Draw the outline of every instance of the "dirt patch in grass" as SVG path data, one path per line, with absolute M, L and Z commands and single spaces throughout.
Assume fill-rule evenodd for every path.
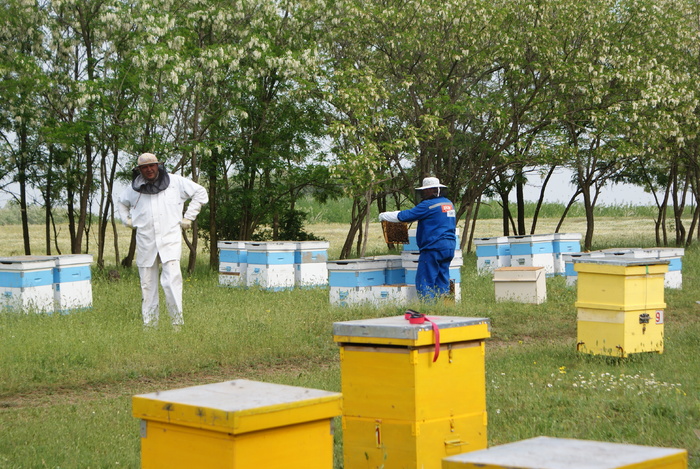
M 307 359 L 303 364 L 297 363 L 286 363 L 270 365 L 262 368 L 248 366 L 236 367 L 221 367 L 214 370 L 210 369 L 200 372 L 184 374 L 175 374 L 165 377 L 141 377 L 117 382 L 88 384 L 78 387 L 59 387 L 47 389 L 38 389 L 28 393 L 18 394 L 0 398 L 0 409 L 17 409 L 29 407 L 33 408 L 75 404 L 98 400 L 115 398 L 130 397 L 136 394 L 144 394 L 164 390 L 181 388 L 239 379 L 245 379 L 265 381 L 273 381 L 275 377 L 282 375 L 297 376 L 307 372 L 311 368 L 331 368 L 335 364 L 321 363 L 310 363 Z

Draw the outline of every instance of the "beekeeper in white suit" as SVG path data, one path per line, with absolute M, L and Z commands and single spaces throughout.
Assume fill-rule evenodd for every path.
M 208 202 L 207 192 L 201 185 L 175 174 L 169 174 L 153 153 L 144 153 L 138 157 L 137 167 L 132 170 L 132 185 L 122 193 L 118 202 L 118 207 L 122 221 L 126 226 L 137 230 L 136 235 L 137 250 L 136 261 L 139 271 L 142 294 L 142 315 L 145 328 L 157 326 L 159 314 L 159 297 L 158 286 L 159 264 L 162 264 L 160 283 L 164 291 L 167 306 L 174 329 L 179 329 L 183 324 L 182 291 L 183 283 L 180 263 L 182 247 L 181 231 L 190 229 L 203 204 Z M 189 200 L 187 211 L 183 214 L 184 203 Z

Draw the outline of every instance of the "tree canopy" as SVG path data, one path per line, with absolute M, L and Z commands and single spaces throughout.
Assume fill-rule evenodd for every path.
M 6 0 L 0 9 L 0 190 L 11 191 L 25 214 L 30 190 L 39 191 L 45 208 L 46 250 L 50 254 L 54 208 L 67 208 L 72 253 L 89 251 L 87 235 L 96 219 L 98 264 L 103 265 L 107 229 L 114 229 L 115 183 L 127 180 L 138 153 L 155 152 L 172 170 L 206 185 L 211 202 L 198 221 L 213 247 L 218 239 L 304 238 L 303 215 L 294 204 L 303 194 L 320 198 L 348 196 L 354 200 L 353 214 L 342 256 L 361 254 L 373 203 L 383 210 L 406 208 L 412 203 L 413 188 L 426 176 L 438 176 L 449 188 L 464 230 L 462 243 L 469 244 L 471 224 L 484 194 L 499 194 L 504 206 L 504 233 L 526 234 L 520 203 L 514 221 L 507 205 L 512 188 L 522 203 L 522 186 L 532 169 L 570 168 L 589 223 L 583 247 L 590 248 L 594 231 L 593 210 L 606 183 L 623 181 L 644 186 L 658 200 L 657 242 L 689 244 L 700 224 L 695 211 L 689 229 L 683 223 L 685 210 L 700 194 L 697 67 L 700 6 L 691 0 L 510 0 L 504 1 L 446 0 L 233 0 Z M 189 242 L 193 269 L 198 237 L 196 228 Z M 23 217 L 25 252 L 30 255 L 28 219 Z M 673 237 L 666 232 L 672 217 Z

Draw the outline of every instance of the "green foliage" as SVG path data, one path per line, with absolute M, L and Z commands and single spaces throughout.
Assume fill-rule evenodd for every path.
M 340 223 L 349 224 L 351 220 L 353 201 L 347 197 L 331 199 L 322 204 L 311 198 L 306 197 L 297 201 L 297 207 L 306 212 L 308 221 L 313 224 L 322 223 Z
M 16 201 L 9 201 L 0 210 L 0 226 L 11 225 L 21 225 L 21 217 L 19 205 Z M 46 215 L 43 207 L 36 205 L 29 205 L 27 213 L 28 217 L 28 223 L 31 225 L 44 225 Z M 59 208 L 53 210 L 54 219 L 56 223 L 67 223 L 67 210 Z

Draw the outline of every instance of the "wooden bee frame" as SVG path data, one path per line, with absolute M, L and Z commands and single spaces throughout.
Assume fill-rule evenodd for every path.
M 382 225 L 384 237 L 387 244 L 409 244 L 408 223 L 402 222 L 394 222 L 382 221 Z

